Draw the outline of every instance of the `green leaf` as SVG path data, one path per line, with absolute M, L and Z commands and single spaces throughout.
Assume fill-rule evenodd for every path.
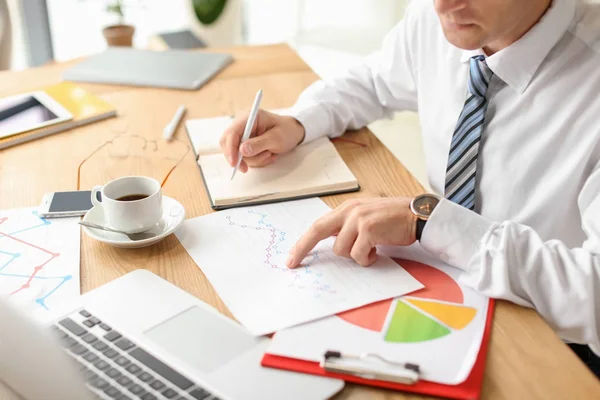
M 119 16 L 122 17 L 124 16 L 122 7 L 121 2 L 115 2 L 115 3 L 107 5 L 106 10 L 108 11 L 106 12 L 114 13 Z
M 202 24 L 206 25 L 210 25 L 216 21 L 223 11 L 226 4 L 226 0 L 192 0 L 193 5 L 195 13 L 197 18 Z

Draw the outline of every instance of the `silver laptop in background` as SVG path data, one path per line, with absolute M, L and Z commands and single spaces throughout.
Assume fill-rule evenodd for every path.
M 146 270 L 137 270 L 110 282 L 81 296 L 80 301 L 65 308 L 61 315 L 50 327 L 38 325 L 4 301 L 0 301 L 0 391 L 3 384 L 14 393 L 16 399 L 35 400 L 135 399 L 152 400 L 160 399 L 251 400 L 305 400 L 330 398 L 343 388 L 344 381 L 261 367 L 260 361 L 271 339 L 265 337 L 255 337 L 244 328 L 202 301 Z
M 109 47 L 105 51 L 88 57 L 74 66 L 64 71 L 62 76 L 64 80 L 76 82 L 98 83 L 191 90 L 198 89 L 233 61 L 233 55 L 225 53 L 216 53 L 176 50 L 155 51 L 125 47 Z

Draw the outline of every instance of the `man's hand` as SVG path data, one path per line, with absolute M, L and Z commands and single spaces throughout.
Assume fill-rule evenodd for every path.
M 377 258 L 375 245 L 391 245 L 406 246 L 415 242 L 416 228 L 416 217 L 409 209 L 411 198 L 405 197 L 355 200 L 350 200 L 317 220 L 291 250 L 287 263 L 288 268 L 295 268 L 320 241 L 333 235 L 337 235 L 333 249 L 336 255 L 353 259 L 360 265 L 365 266 L 373 264 Z
M 226 130 L 220 140 L 220 145 L 229 164 L 234 168 L 238 159 L 238 148 L 243 157 L 239 170 L 244 173 L 248 171 L 248 167 L 263 167 L 274 162 L 278 154 L 286 153 L 294 148 L 303 141 L 305 133 L 304 127 L 294 118 L 290 116 L 282 116 L 260 109 L 257 114 L 256 121 L 252 129 L 251 137 L 240 147 L 240 143 L 249 114 L 248 112 L 236 117 L 232 123 Z

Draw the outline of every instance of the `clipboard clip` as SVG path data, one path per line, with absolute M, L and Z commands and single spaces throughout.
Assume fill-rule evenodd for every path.
M 403 384 L 412 385 L 419 381 L 420 375 L 420 369 L 419 365 L 411 363 L 402 363 L 389 360 L 377 354 L 371 353 L 366 353 L 358 355 L 344 353 L 328 350 L 324 354 L 320 365 L 325 371 L 352 375 L 371 380 L 379 380 Z M 369 363 L 372 365 L 358 365 L 357 360 L 365 364 Z M 344 360 L 350 361 L 345 363 Z

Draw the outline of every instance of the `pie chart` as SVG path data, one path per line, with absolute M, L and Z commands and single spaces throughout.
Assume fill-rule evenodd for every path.
M 463 304 L 464 299 L 461 288 L 449 275 L 434 267 L 410 260 L 393 259 L 416 279 L 423 284 L 424 288 L 397 299 L 386 300 L 341 313 L 336 316 L 351 324 L 369 330 L 383 333 L 385 341 L 395 343 L 411 343 L 427 341 L 437 339 L 448 335 L 455 331 L 463 329 L 472 321 L 477 313 L 477 309 Z

